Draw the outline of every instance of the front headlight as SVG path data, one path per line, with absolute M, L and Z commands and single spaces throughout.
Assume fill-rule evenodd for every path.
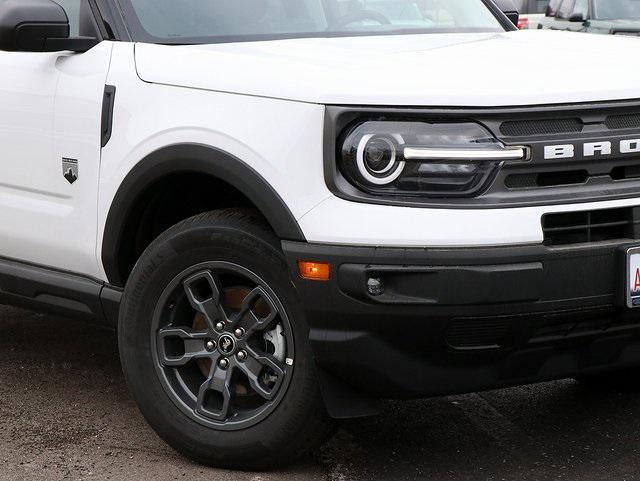
M 367 121 L 353 128 L 344 139 L 338 161 L 338 167 L 347 180 L 359 189 L 369 194 L 390 196 L 461 197 L 474 197 L 490 184 L 504 161 L 527 160 L 527 150 L 522 147 L 506 147 L 481 125 L 473 123 L 443 123 L 376 121 Z

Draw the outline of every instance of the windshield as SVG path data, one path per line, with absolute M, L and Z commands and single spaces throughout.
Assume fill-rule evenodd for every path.
M 481 32 L 504 31 L 502 25 L 486 6 L 483 0 L 119 0 L 136 41 L 163 43 L 208 43 L 282 38 L 444 32 Z
M 605 20 L 629 19 L 638 20 L 640 19 L 640 0 L 594 0 L 594 13 L 593 17 L 596 19 Z

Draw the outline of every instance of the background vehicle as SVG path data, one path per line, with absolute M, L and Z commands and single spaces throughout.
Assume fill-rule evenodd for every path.
M 539 23 L 544 17 L 549 4 L 549 0 L 514 0 L 515 5 L 520 15 L 518 24 L 518 28 L 523 29 L 537 29 Z
M 552 17 L 556 15 L 559 6 L 562 1 L 563 0 L 550 0 L 550 1 L 546 10 L 545 15 L 545 16 L 550 17 Z
M 633 0 L 562 0 L 553 7 L 547 17 L 540 22 L 539 28 L 592 33 L 635 36 L 640 35 L 640 2 Z

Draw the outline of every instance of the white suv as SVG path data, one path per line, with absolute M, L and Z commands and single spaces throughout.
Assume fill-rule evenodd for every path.
M 144 417 L 169 444 L 199 462 L 253 470 L 283 464 L 310 450 L 329 434 L 333 419 L 376 414 L 379 398 L 411 398 L 485 389 L 564 377 L 635 383 L 640 357 L 640 316 L 635 309 L 640 291 L 640 110 L 636 39 L 594 37 L 543 31 L 518 32 L 502 11 L 514 14 L 507 0 L 501 9 L 488 0 L 32 0 L 4 0 L 0 2 L 0 141 L 3 156 L 0 190 L 0 302 L 117 325 L 124 372 Z M 545 58 L 544 68 L 521 72 L 522 59 Z

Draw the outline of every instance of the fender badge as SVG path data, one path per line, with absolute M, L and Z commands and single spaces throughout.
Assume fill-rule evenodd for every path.
M 78 179 L 79 173 L 78 166 L 78 162 L 76 159 L 62 158 L 62 169 L 63 177 L 71 184 L 75 183 Z

